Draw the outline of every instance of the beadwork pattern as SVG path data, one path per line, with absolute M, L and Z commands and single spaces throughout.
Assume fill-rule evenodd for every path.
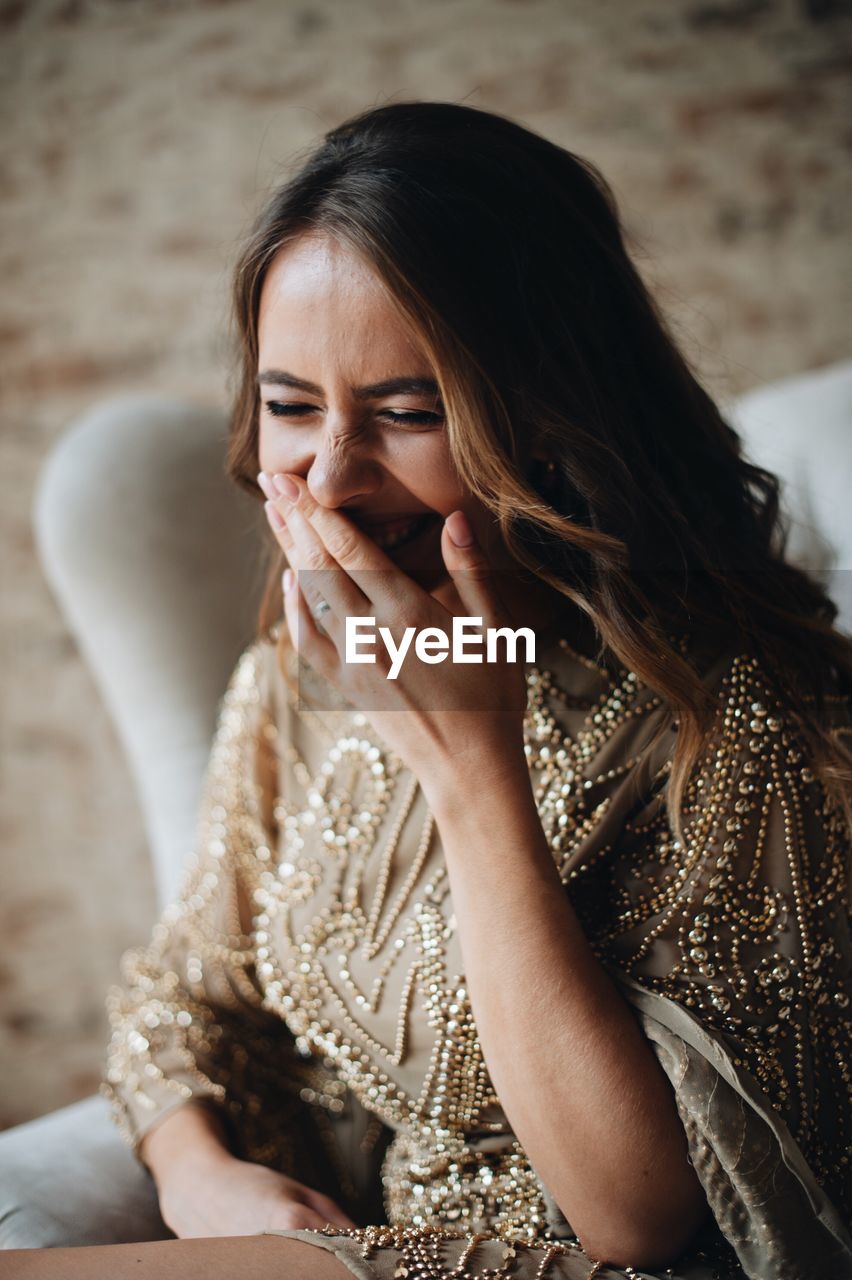
M 310 1182 L 315 1135 L 344 1195 L 355 1196 L 332 1123 L 350 1093 L 394 1133 L 381 1168 L 388 1227 L 411 1238 L 404 1275 L 427 1275 L 423 1241 L 442 1232 L 486 1233 L 513 1242 L 577 1251 L 500 1107 L 486 1069 L 464 980 L 447 876 L 434 823 L 416 781 L 358 711 L 297 711 L 275 667 L 275 647 L 258 640 L 241 656 L 223 700 L 200 812 L 197 845 L 178 898 L 165 912 L 148 946 L 124 954 L 121 985 L 108 994 L 112 1032 L 104 1086 L 125 1139 L 134 1144 L 164 1111 L 189 1098 L 208 1099 L 228 1114 L 245 1155 Z M 559 641 L 557 663 L 587 679 L 584 695 L 565 691 L 549 668 L 528 666 L 525 748 L 540 817 L 560 876 L 600 959 L 683 1004 L 719 1037 L 791 1126 L 819 1179 L 839 1200 L 849 1144 L 831 1102 L 836 1089 L 849 1092 L 841 963 L 849 831 L 810 771 L 777 698 L 753 659 L 735 655 L 723 668 L 717 733 L 690 781 L 684 812 L 686 847 L 671 837 L 662 800 L 674 738 L 656 737 L 667 709 L 630 671 L 606 672 Z M 276 722 L 274 688 L 312 744 L 314 764 Z M 306 1115 L 316 1128 L 298 1138 Z

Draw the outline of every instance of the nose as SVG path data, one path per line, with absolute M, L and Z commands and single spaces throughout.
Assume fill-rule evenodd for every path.
M 370 456 L 365 442 L 356 438 L 351 434 L 337 434 L 330 430 L 326 429 L 320 433 L 315 450 L 306 457 L 306 468 L 302 472 L 312 496 L 319 504 L 331 508 L 343 508 L 365 502 L 378 492 L 382 483 L 382 471 L 380 463 Z

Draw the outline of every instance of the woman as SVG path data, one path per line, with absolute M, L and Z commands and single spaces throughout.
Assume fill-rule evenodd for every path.
M 265 208 L 236 268 L 235 302 L 243 355 L 228 468 L 236 481 L 265 500 L 275 552 L 258 638 L 240 658 L 222 705 L 199 822 L 196 859 L 148 947 L 128 954 L 110 1001 L 113 1033 L 106 1085 L 124 1135 L 153 1174 L 174 1242 L 73 1251 L 86 1274 L 296 1276 L 549 1276 L 803 1277 L 852 1275 L 852 1245 L 842 1223 L 848 1120 L 843 1024 L 849 947 L 843 910 L 852 824 L 852 757 L 847 746 L 852 650 L 821 587 L 784 561 L 776 479 L 740 456 L 738 439 L 684 363 L 627 255 L 611 191 L 591 164 L 503 118 L 454 104 L 404 103 L 371 110 L 333 130 Z M 477 664 L 406 662 L 392 682 L 385 653 L 370 665 L 346 660 L 346 618 L 371 617 L 397 640 L 463 616 L 536 633 L 535 659 Z

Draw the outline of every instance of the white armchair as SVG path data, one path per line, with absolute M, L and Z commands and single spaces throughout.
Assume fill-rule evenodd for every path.
M 743 438 L 745 449 L 750 458 L 774 472 L 782 479 L 782 509 L 789 520 L 788 559 L 809 570 L 826 586 L 839 611 L 837 627 L 852 634 L 852 359 L 811 373 L 790 377 L 751 391 L 727 408 L 727 418 Z
M 192 842 L 202 780 L 214 730 L 217 705 L 240 651 L 252 637 L 264 571 L 259 559 L 261 511 L 223 475 L 227 420 L 224 413 L 152 395 L 130 395 L 102 402 L 69 426 L 46 460 L 39 478 L 34 513 L 36 538 L 44 572 L 112 716 L 134 778 L 148 837 L 159 906 L 171 899 Z M 160 1216 L 153 1181 L 117 1135 L 105 1098 L 96 1095 L 0 1135 L 0 1246 L 5 1249 L 115 1243 L 171 1237 Z
M 220 697 L 240 650 L 252 637 L 264 570 L 258 555 L 262 510 L 226 480 L 223 473 L 226 419 L 222 412 L 140 394 L 102 403 L 71 425 L 44 465 L 34 510 L 37 539 L 45 573 L 113 717 L 135 779 L 148 833 L 160 904 L 170 899 L 194 836 L 196 809 Z M 113 1243 L 167 1237 L 150 1177 L 122 1142 L 112 1124 L 106 1100 L 97 1095 L 0 1135 L 0 1248 Z M 852 361 L 754 391 L 728 408 L 728 417 L 744 438 L 747 453 L 783 479 L 782 502 L 791 524 L 790 557 L 823 577 L 841 611 L 840 626 L 852 630 Z

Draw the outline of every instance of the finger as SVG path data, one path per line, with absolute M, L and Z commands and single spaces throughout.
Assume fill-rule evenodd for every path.
M 505 625 L 505 613 L 497 586 L 496 577 L 490 563 L 478 543 L 470 523 L 464 512 L 459 509 L 446 518 L 442 532 L 441 545 L 444 562 L 453 581 L 464 611 L 469 616 L 483 618 L 483 628 Z
M 289 590 L 285 579 L 283 594 L 285 617 L 293 645 L 297 653 L 308 661 L 320 674 L 333 681 L 340 662 L 339 652 L 333 640 L 320 631 L 301 590 L 298 575 L 291 569 Z
M 309 566 L 312 553 L 311 545 L 305 546 L 304 539 L 295 540 L 286 520 L 286 513 L 292 505 L 291 501 L 277 492 L 269 475 L 262 471 L 257 475 L 260 486 L 267 495 L 267 500 L 264 505 L 267 518 L 274 535 L 287 556 L 288 564 L 294 571 L 305 570 L 301 584 L 302 594 L 306 596 L 312 614 L 322 600 L 332 603 L 317 587 L 316 583 L 311 583 Z M 330 614 L 323 626 L 322 631 L 327 634 L 337 633 L 336 618 Z
M 301 513 L 292 510 L 287 516 L 288 526 L 293 538 L 294 546 L 291 561 L 297 569 L 300 589 L 313 613 L 323 601 L 331 607 L 322 614 L 321 625 L 335 640 L 342 651 L 347 616 L 364 616 L 369 613 L 370 603 L 345 571 L 334 561 Z
M 293 540 L 279 507 L 278 503 L 268 500 L 264 504 L 265 513 L 270 526 L 281 548 L 289 558 L 293 550 Z
M 322 624 L 326 631 L 334 635 L 338 645 L 342 644 L 345 619 L 349 615 L 362 616 L 367 611 L 369 602 L 357 586 L 328 550 L 318 534 L 287 497 L 276 492 L 273 478 L 261 472 L 258 479 L 265 492 L 274 495 L 266 504 L 268 516 L 275 532 L 287 552 L 289 563 L 300 572 L 300 587 L 313 611 L 324 600 L 331 606 L 331 615 L 326 615 Z M 277 516 L 283 516 L 283 528 L 277 525 Z
M 362 603 L 359 609 L 350 611 L 363 615 L 374 612 L 375 606 L 389 608 L 399 603 L 400 584 L 407 584 L 409 590 L 419 590 L 407 575 L 402 572 L 390 557 L 385 554 L 370 537 L 339 511 L 322 506 L 315 501 L 303 480 L 288 473 L 288 478 L 293 480 L 299 490 L 299 496 L 293 508 L 313 532 L 333 561 L 362 592 Z M 290 527 L 295 537 L 295 524 L 291 520 Z
M 334 1200 L 316 1191 L 309 1190 L 308 1199 L 317 1211 L 328 1215 L 328 1220 L 347 1227 L 357 1227 L 357 1225 Z
M 315 1229 L 325 1227 L 330 1220 L 325 1216 L 307 1204 L 293 1201 L 286 1201 L 271 1213 L 269 1226 L 284 1230 Z

